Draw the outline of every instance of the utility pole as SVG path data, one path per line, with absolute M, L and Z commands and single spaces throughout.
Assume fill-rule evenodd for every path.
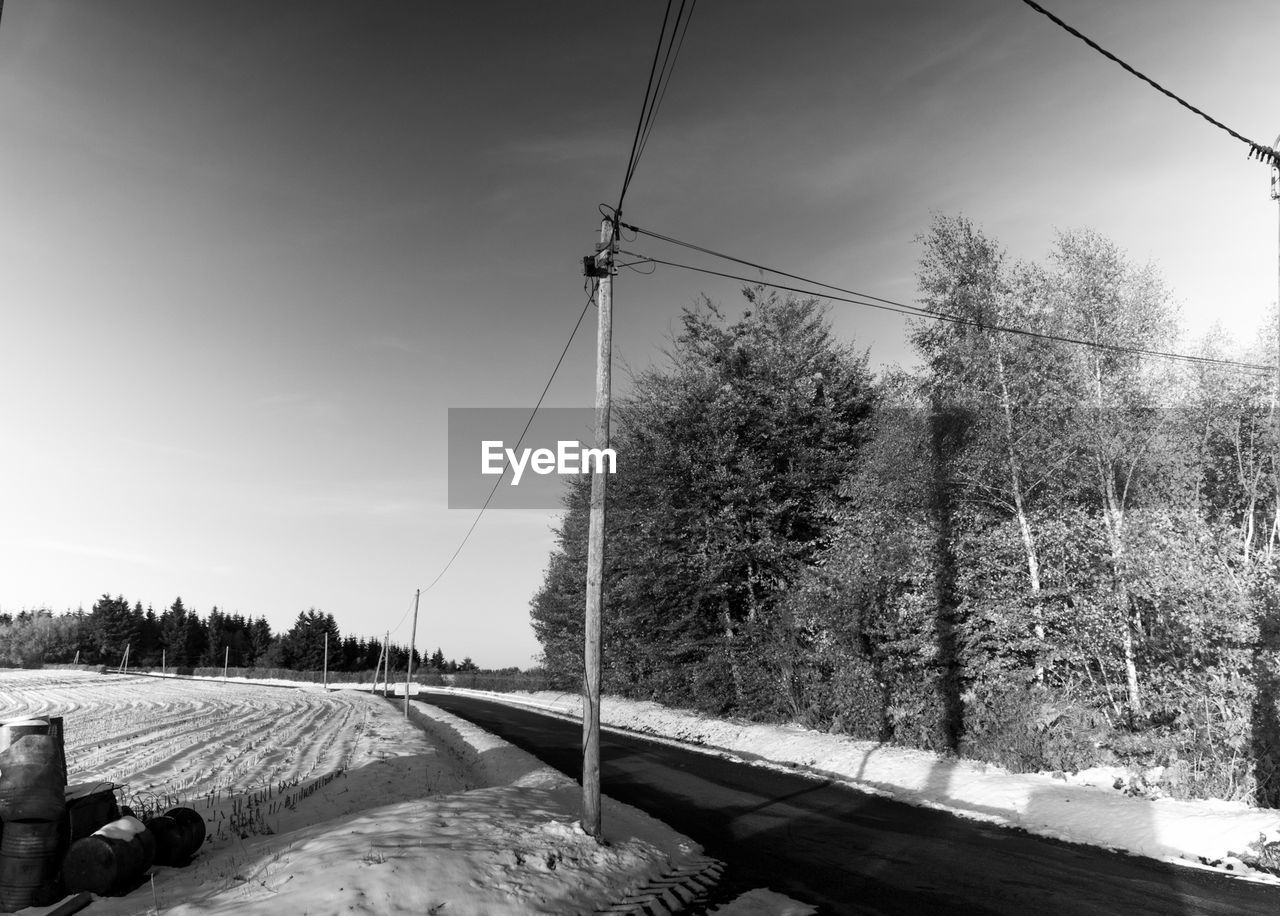
M 583 691 L 583 730 L 582 829 L 598 841 L 602 841 L 600 770 L 600 714 L 603 570 L 605 551 L 606 476 L 604 467 L 597 462 L 592 478 L 589 524 L 588 561 L 585 604 L 584 674 Z M 601 225 L 600 241 L 595 256 L 584 259 L 584 273 L 597 280 L 595 299 L 598 311 L 598 341 L 595 410 L 595 448 L 609 449 L 610 436 L 612 279 L 614 272 L 614 223 L 606 218 Z
M 389 691 L 389 630 L 384 633 L 383 656 L 383 693 L 384 699 Z
M 418 615 L 419 600 L 421 591 L 419 588 L 415 593 L 414 609 L 411 630 L 411 638 L 408 655 L 407 664 L 405 708 L 404 715 L 407 720 L 409 715 L 410 687 L 412 673 L 413 657 L 416 638 L 416 626 Z
M 229 644 L 224 647 L 224 682 L 228 676 L 229 652 Z
M 1278 392 L 1280 392 L 1280 223 L 1278 223 L 1278 234 L 1277 315 L 1277 380 Z M 1273 162 L 1271 170 L 1270 197 L 1280 203 L 1280 159 Z M 1280 138 L 1278 136 L 1273 148 L 1280 153 Z
M 327 673 L 328 651 L 329 635 L 327 629 L 324 634 L 324 656 L 322 672 L 322 689 L 327 690 Z

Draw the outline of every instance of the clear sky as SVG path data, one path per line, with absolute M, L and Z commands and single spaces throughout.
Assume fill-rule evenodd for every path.
M 189 607 L 262 615 L 279 628 L 311 606 L 334 614 L 344 634 L 408 636 L 413 590 L 433 580 L 475 516 L 445 507 L 448 407 L 531 407 L 584 301 L 580 262 L 598 237 L 598 204 L 616 200 L 665 4 L 367 0 L 6 0 L 0 37 L 0 610 L 77 608 L 108 592 L 161 609 L 180 595 Z M 1216 319 L 1247 337 L 1276 297 L 1277 217 L 1265 166 L 1245 158 L 1247 148 L 1136 80 L 1016 0 L 701 1 L 624 210 L 630 222 L 776 267 L 904 301 L 914 301 L 915 241 L 935 211 L 966 214 L 1018 257 L 1043 258 L 1057 230 L 1093 227 L 1165 274 L 1193 331 Z M 1239 132 L 1269 144 L 1280 130 L 1274 39 L 1280 32 L 1280 5 L 1268 0 L 1045 0 L 1063 18 Z M 526 607 L 546 564 L 555 512 L 489 512 L 453 568 L 423 599 L 417 644 L 490 665 L 528 665 L 536 651 Z M 736 309 L 736 284 L 665 269 L 647 277 L 624 271 L 615 287 L 618 378 L 657 359 L 681 309 L 704 291 Z M 909 361 L 901 318 L 836 306 L 836 329 L 882 364 Z M 594 327 L 577 337 L 546 403 L 588 407 L 594 378 Z M 641 240 L 628 247 L 661 257 L 678 253 Z

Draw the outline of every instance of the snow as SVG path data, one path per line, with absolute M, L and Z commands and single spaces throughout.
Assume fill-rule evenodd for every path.
M 1280 811 L 1250 807 L 1238 802 L 1136 797 L 1115 789 L 1117 778 L 1127 783 L 1130 773 L 1118 768 L 1097 768 L 1073 774 L 1013 774 L 998 766 L 820 732 L 794 726 L 728 721 L 647 702 L 605 696 L 601 704 L 602 723 L 612 728 L 675 742 L 708 752 L 733 755 L 753 764 L 802 772 L 840 781 L 858 789 L 1053 838 L 1128 852 L 1182 865 L 1208 867 L 1257 881 L 1280 884 L 1280 878 L 1248 868 L 1240 859 L 1262 835 L 1270 841 L 1280 838 Z M 549 692 L 505 694 L 456 688 L 428 688 L 432 691 L 474 695 L 581 719 L 581 699 L 578 695 Z
M 239 914 L 569 914 L 604 909 L 666 871 L 700 860 L 701 847 L 650 816 L 605 798 L 606 845 L 596 844 L 577 824 L 581 792 L 575 782 L 497 737 L 434 707 L 414 703 L 407 722 L 402 707 L 350 684 L 326 691 L 320 685 L 279 682 L 289 691 L 241 680 L 128 677 L 64 670 L 0 673 L 0 719 L 62 714 L 72 782 L 111 780 L 129 786 L 122 793 L 192 806 L 205 816 L 211 839 L 186 869 L 154 867 L 154 880 L 126 897 L 96 899 L 96 916 Z M 1114 788 L 1132 775 L 1118 768 L 1097 768 L 1072 774 L 1014 774 L 990 765 L 787 726 L 721 720 L 652 703 L 605 697 L 601 716 L 607 727 L 751 763 L 841 781 L 852 787 L 1051 837 L 1232 873 L 1250 880 L 1280 883 L 1275 877 L 1250 870 L 1240 858 L 1259 837 L 1280 838 L 1280 812 L 1230 802 L 1137 798 Z M 439 692 L 478 695 L 579 720 L 580 697 L 550 692 L 511 694 L 415 686 L 415 695 Z M 760 887 L 713 911 L 720 916 L 802 916 L 813 908 Z
M 575 782 L 507 743 L 440 710 L 415 705 L 407 722 L 399 705 L 356 690 L 326 691 L 316 685 L 285 691 L 251 683 L 115 676 L 65 671 L 0 671 L 0 721 L 30 715 L 63 715 L 71 781 L 111 780 L 126 784 L 143 800 L 152 797 L 193 807 L 205 817 L 211 839 L 187 868 L 153 867 L 154 880 L 124 897 L 94 899 L 94 916 L 252 914 L 505 914 L 574 914 L 605 908 L 668 870 L 702 859 L 698 845 L 638 810 L 604 798 L 605 845 L 599 844 L 579 828 L 580 789 Z M 22 912 L 40 916 L 52 908 L 30 908 Z
M 730 903 L 710 910 L 711 916 L 812 916 L 818 912 L 815 907 L 795 901 L 783 895 L 765 888 L 760 888 L 745 893 Z

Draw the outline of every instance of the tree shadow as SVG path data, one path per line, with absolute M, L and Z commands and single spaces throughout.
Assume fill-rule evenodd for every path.
M 1273 808 L 1280 807 L 1280 714 L 1277 710 L 1277 702 L 1280 698 L 1280 618 L 1277 613 L 1274 595 L 1267 594 L 1264 599 L 1258 635 L 1253 654 L 1253 670 L 1255 682 L 1255 692 L 1251 713 L 1251 745 L 1255 783 L 1254 799 L 1260 807 Z
M 959 448 L 964 434 L 965 418 L 959 411 L 935 405 L 929 417 L 929 439 L 933 451 L 931 500 L 935 526 L 935 598 L 934 633 L 938 654 L 939 675 L 938 689 L 941 705 L 939 726 L 945 750 L 953 753 L 959 748 L 963 733 L 963 711 L 958 639 L 956 629 L 956 559 L 953 548 L 953 483 L 950 476 L 951 457 Z

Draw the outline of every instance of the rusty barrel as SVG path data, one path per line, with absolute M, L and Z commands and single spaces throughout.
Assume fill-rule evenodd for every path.
M 4 751 L 19 738 L 32 734 L 45 735 L 50 734 L 50 721 L 46 718 L 32 717 L 28 718 L 13 719 L 0 723 L 0 752 Z
M 112 822 L 91 835 L 72 843 L 63 861 L 62 874 L 67 890 L 72 892 L 87 891 L 102 895 L 127 893 L 138 883 L 152 863 L 156 849 L 155 839 L 142 823 L 135 818 L 126 816 Z
M 197 811 L 185 807 L 176 807 L 146 822 L 147 829 L 154 835 L 156 847 L 155 864 L 181 867 L 187 865 L 204 842 L 206 831 L 204 819 Z
M 166 815 L 161 815 L 145 821 L 147 829 L 155 838 L 155 865 L 174 866 L 186 864 L 189 857 L 186 850 L 187 842 L 186 832 L 174 819 Z
M 186 841 L 183 846 L 186 861 L 196 854 L 203 844 L 206 836 L 206 826 L 203 816 L 193 809 L 186 807 L 176 807 L 166 812 L 164 816 L 173 820 L 182 831 Z
M 3 834 L 0 838 L 0 912 L 12 912 L 34 905 L 41 905 L 60 896 L 55 886 L 61 863 L 61 846 L 58 825 L 52 822 L 30 821 L 14 821 L 4 823 Z
M 0 724 L 0 744 L 6 744 L 0 752 L 0 821 L 61 821 L 65 811 L 64 795 L 66 784 L 65 769 L 63 764 L 60 734 L 49 734 L 48 720 L 19 720 Z

